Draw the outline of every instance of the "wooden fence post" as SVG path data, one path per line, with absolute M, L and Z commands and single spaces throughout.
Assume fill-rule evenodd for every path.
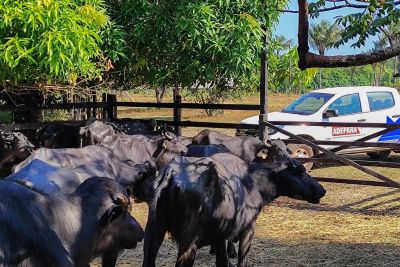
M 107 105 L 107 118 L 110 119 L 116 119 L 117 117 L 117 107 L 112 104 L 116 102 L 116 95 L 112 94 L 108 94 L 106 95 Z
M 111 118 L 116 119 L 118 118 L 118 114 L 117 110 L 119 108 L 115 105 L 113 104 L 117 102 L 117 96 L 118 95 L 114 94 L 112 95 L 111 96 L 111 106 L 113 117 Z
M 107 109 L 108 108 L 104 107 L 102 109 L 102 119 L 103 119 L 107 118 Z M 107 95 L 108 94 L 104 93 L 102 95 L 102 101 L 105 106 L 107 103 Z
M 97 108 L 93 107 L 92 112 L 92 114 L 93 118 L 97 118 Z M 96 94 L 92 96 L 92 102 L 93 104 L 97 103 Z
M 181 126 L 179 126 L 179 122 L 181 121 L 181 96 L 179 95 L 174 95 L 174 104 L 173 113 L 174 127 L 176 135 L 181 136 L 182 134 Z

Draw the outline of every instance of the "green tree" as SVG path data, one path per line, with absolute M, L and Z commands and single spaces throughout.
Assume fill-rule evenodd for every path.
M 309 33 L 310 39 L 310 43 L 313 48 L 318 51 L 319 55 L 324 56 L 327 49 L 332 48 L 335 43 L 340 40 L 340 35 L 341 31 L 340 27 L 336 24 L 332 24 L 326 20 L 322 20 L 320 23 L 311 25 Z
M 0 85 L 6 81 L 14 85 L 38 85 L 55 84 L 75 84 L 83 79 L 87 80 L 100 79 L 106 69 L 112 67 L 112 60 L 116 60 L 123 55 L 124 39 L 119 37 L 124 33 L 110 21 L 106 13 L 105 4 L 102 0 L 89 0 L 85 1 L 75 0 L 26 0 L 22 1 L 10 0 L 3 0 L 0 9 Z M 103 48 L 103 40 L 108 42 Z
M 260 0 L 250 1 L 227 1 L 213 0 L 191 1 L 162 1 L 128 0 L 123 2 L 117 1 L 112 2 L 113 16 L 124 28 L 128 35 L 128 43 L 130 48 L 129 59 L 129 69 L 130 79 L 141 85 L 146 84 L 154 88 L 188 88 L 199 93 L 201 101 L 207 101 L 219 102 L 240 88 L 246 90 L 253 74 L 259 71 L 259 57 L 262 50 L 262 37 L 264 33 L 262 26 L 266 26 L 269 34 L 272 27 L 279 17 L 279 9 L 283 7 L 286 1 L 264 1 Z
M 271 92 L 278 93 L 302 93 L 308 91 L 312 88 L 312 83 L 316 74 L 318 70 L 311 68 L 304 71 L 300 70 L 295 63 L 298 59 L 297 47 L 295 46 L 286 53 L 282 55 L 280 55 L 271 51 L 268 55 L 269 61 L 269 88 Z
M 286 37 L 282 35 L 279 35 L 274 37 L 273 41 L 275 44 L 275 49 L 278 54 L 279 54 L 282 52 L 286 52 L 290 50 L 294 45 L 294 41 L 291 39 L 286 39 Z
M 327 49 L 332 48 L 335 43 L 340 40 L 341 36 L 340 37 L 341 28 L 336 24 L 331 24 L 328 20 L 323 20 L 318 24 L 312 24 L 309 33 L 309 41 L 311 45 L 314 49 L 318 51 L 319 55 L 324 56 Z M 320 69 L 319 74 L 319 87 L 322 88 L 322 69 Z

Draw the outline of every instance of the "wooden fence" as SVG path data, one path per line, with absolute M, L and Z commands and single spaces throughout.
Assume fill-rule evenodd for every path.
M 236 110 L 260 110 L 260 105 L 232 104 L 210 104 L 182 103 L 180 95 L 176 97 L 173 103 L 124 102 L 118 102 L 115 95 L 104 95 L 101 102 L 69 103 L 54 104 L 43 106 L 30 107 L 22 106 L 18 107 L 8 106 L 0 106 L 0 111 L 22 111 L 66 109 L 77 109 L 86 110 L 86 113 L 92 117 L 100 116 L 105 119 L 114 119 L 118 118 L 117 107 L 147 107 L 166 108 L 173 109 L 173 121 L 159 121 L 174 127 L 179 136 L 181 133 L 181 127 L 196 127 L 219 128 L 246 129 L 258 129 L 265 126 L 287 135 L 290 139 L 284 141 L 288 143 L 300 143 L 305 144 L 322 153 L 322 157 L 318 155 L 312 158 L 298 158 L 299 161 L 306 162 L 311 161 L 315 163 L 339 162 L 351 166 L 380 180 L 381 181 L 368 181 L 360 179 L 343 179 L 319 177 L 318 179 L 322 181 L 344 183 L 381 186 L 393 187 L 400 188 L 399 183 L 365 166 L 374 166 L 394 168 L 400 168 L 400 163 L 391 162 L 356 160 L 351 160 L 336 153 L 348 147 L 370 147 L 389 148 L 393 150 L 400 150 L 400 144 L 371 142 L 365 142 L 371 139 L 394 130 L 400 129 L 400 124 L 372 123 L 345 123 L 313 122 L 274 121 L 262 122 L 261 125 L 254 125 L 234 123 L 201 122 L 193 121 L 181 121 L 182 109 L 213 109 Z M 364 127 L 383 128 L 379 132 L 352 142 L 309 140 L 303 138 L 286 131 L 277 125 L 302 125 L 311 127 L 316 126 L 322 126 L 329 127 L 333 126 L 352 127 Z M 0 130 L 17 130 L 36 129 L 48 123 L 38 122 L 36 123 L 28 123 L 4 125 L 0 125 Z M 65 123 L 76 125 L 82 125 L 85 121 L 70 121 Z M 330 150 L 320 147 L 322 145 L 334 145 L 338 147 Z

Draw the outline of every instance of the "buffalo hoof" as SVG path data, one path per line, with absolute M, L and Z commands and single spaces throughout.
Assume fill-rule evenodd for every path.
M 215 248 L 212 244 L 210 247 L 209 254 L 214 255 L 215 253 Z

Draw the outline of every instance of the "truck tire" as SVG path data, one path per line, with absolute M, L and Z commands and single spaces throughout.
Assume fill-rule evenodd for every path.
M 367 153 L 368 156 L 372 159 L 376 159 L 383 160 L 385 159 L 390 155 L 391 151 L 392 150 L 383 150 L 385 151 L 373 152 Z
M 314 153 L 313 149 L 309 146 L 304 144 L 288 144 L 287 146 L 292 152 L 292 157 L 307 158 L 313 157 Z M 307 171 L 307 172 L 311 170 L 313 166 L 313 162 L 306 162 L 308 163 L 304 163 L 303 165 Z

